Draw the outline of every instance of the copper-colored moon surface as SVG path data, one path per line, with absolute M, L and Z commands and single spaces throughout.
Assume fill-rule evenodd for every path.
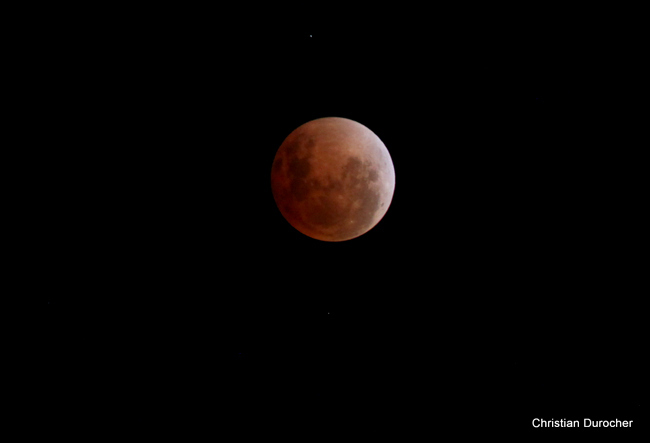
M 296 229 L 307 236 L 320 240 L 334 242 L 356 238 L 372 229 L 385 215 L 392 200 L 395 186 L 395 172 L 391 157 L 384 143 L 369 129 L 356 121 L 337 117 L 328 117 L 310 121 L 295 129 L 284 141 L 277 152 L 272 167 L 271 178 L 272 192 L 276 203 L 282 215 Z

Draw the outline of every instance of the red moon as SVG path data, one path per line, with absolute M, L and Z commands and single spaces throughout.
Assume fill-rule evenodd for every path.
M 284 141 L 275 155 L 271 173 L 272 194 L 282 215 L 295 229 L 312 238 L 324 241 L 335 242 L 353 239 L 369 231 L 383 218 L 392 200 L 395 186 L 395 172 L 391 157 L 384 143 L 369 129 L 356 121 L 337 117 L 328 117 L 310 121 L 295 129 Z

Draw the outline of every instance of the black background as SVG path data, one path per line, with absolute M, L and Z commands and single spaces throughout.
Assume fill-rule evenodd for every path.
M 19 113 L 28 119 L 18 170 L 24 172 L 26 245 L 20 258 L 27 292 L 45 294 L 37 337 L 40 373 L 54 406 L 57 396 L 82 383 L 87 398 L 131 398 L 135 404 L 187 404 L 168 413 L 182 421 L 185 414 L 214 421 L 210 406 L 234 391 L 237 407 L 278 408 L 336 424 L 350 421 L 379 431 L 377 422 L 432 424 L 453 419 L 470 430 L 478 417 L 491 417 L 495 426 L 531 430 L 531 418 L 638 419 L 641 327 L 637 225 L 638 219 L 636 153 L 624 120 L 610 103 L 620 89 L 603 87 L 603 78 L 622 87 L 605 61 L 626 58 L 607 35 L 584 42 L 564 21 L 525 12 L 517 22 L 500 19 L 499 11 L 439 11 L 431 21 L 413 22 L 396 18 L 358 29 L 343 20 L 323 25 L 288 18 L 265 30 L 257 26 L 233 26 L 215 11 L 87 11 L 83 17 L 56 10 L 57 21 L 44 12 L 39 33 L 22 36 L 32 49 L 21 66 L 28 86 Z M 389 211 L 375 228 L 359 238 L 339 243 L 320 242 L 300 234 L 280 216 L 270 190 L 270 165 L 284 138 L 300 124 L 326 115 L 349 118 L 370 127 L 388 147 L 396 172 L 396 189 Z

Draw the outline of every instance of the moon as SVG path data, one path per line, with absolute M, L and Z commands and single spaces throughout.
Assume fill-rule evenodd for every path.
M 389 151 L 379 137 L 364 125 L 349 119 L 337 117 L 326 117 L 310 121 L 296 128 L 284 141 L 276 153 L 272 166 L 271 177 L 272 193 L 278 208 L 284 218 L 298 231 L 314 239 L 331 242 L 345 241 L 361 236 L 377 225 L 387 212 L 393 197 L 395 185 L 395 171 Z

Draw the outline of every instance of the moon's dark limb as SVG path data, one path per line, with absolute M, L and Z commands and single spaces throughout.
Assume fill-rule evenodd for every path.
M 342 241 L 357 237 L 374 227 L 384 215 L 391 201 L 395 182 L 393 165 L 387 150 L 379 138 L 366 127 L 350 120 L 338 118 L 323 118 L 306 123 L 290 134 L 277 152 L 271 174 L 273 195 L 280 211 L 290 224 L 306 235 L 323 241 Z

